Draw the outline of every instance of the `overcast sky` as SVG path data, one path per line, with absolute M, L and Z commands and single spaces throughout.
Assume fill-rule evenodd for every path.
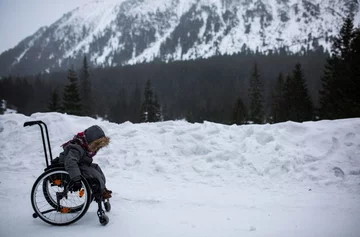
M 17 45 L 22 39 L 35 33 L 40 27 L 49 25 L 58 19 L 65 13 L 87 2 L 91 2 L 93 0 L 0 0 L 0 53 Z

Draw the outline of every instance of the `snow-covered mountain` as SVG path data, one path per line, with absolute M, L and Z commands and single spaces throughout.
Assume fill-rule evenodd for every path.
M 86 54 L 93 65 L 101 66 L 114 66 L 124 64 L 131 64 L 158 59 L 165 61 L 176 60 L 185 60 L 222 54 L 231 54 L 247 49 L 265 51 L 287 46 L 290 51 L 298 51 L 302 48 L 313 48 L 321 45 L 328 49 L 330 45 L 330 37 L 338 33 L 343 18 L 351 14 L 355 17 L 355 24 L 360 23 L 359 0 L 106 0 L 98 0 L 89 3 L 66 14 L 50 26 L 41 28 L 34 34 L 25 39 L 16 46 L 0 55 L 0 75 L 14 72 L 21 73 L 33 73 L 68 68 L 73 64 L 77 65 L 81 62 L 81 58 Z

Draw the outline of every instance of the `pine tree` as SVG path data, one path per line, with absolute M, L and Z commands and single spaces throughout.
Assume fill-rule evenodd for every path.
M 4 106 L 5 108 L 5 103 L 3 99 L 0 98 L 0 114 L 4 114 L 5 109 Z
M 354 37 L 351 44 L 351 55 L 350 65 L 349 65 L 351 69 L 349 92 L 348 93 L 351 109 L 349 115 L 349 117 L 360 117 L 360 92 L 359 94 L 360 88 L 360 34 L 360 28 L 356 28 L 354 31 Z
M 90 79 L 89 68 L 86 55 L 85 57 L 84 55 L 82 70 L 81 68 L 81 89 L 82 107 L 83 115 L 88 116 L 92 116 L 93 114 L 93 103 L 91 95 L 91 84 Z
M 130 97 L 131 99 L 129 103 L 129 107 L 130 121 L 135 122 L 135 123 L 140 122 L 139 116 L 141 105 L 141 92 L 139 88 L 137 83 L 136 82 L 136 86 Z
M 45 83 L 44 79 L 41 77 L 44 77 L 40 74 L 38 74 L 35 76 L 35 80 L 32 85 L 34 93 L 33 103 L 31 105 L 31 109 L 35 111 L 46 111 L 46 108 L 48 104 L 49 98 L 49 94 L 48 92 L 49 90 Z
M 284 91 L 285 93 L 285 82 L 284 77 L 282 73 L 280 73 L 276 82 L 276 84 L 272 94 L 271 115 L 271 120 L 274 124 L 275 123 L 286 121 L 285 104 Z
M 293 98 L 292 99 L 291 88 L 292 78 L 291 74 L 287 74 L 286 78 L 284 82 L 283 89 L 283 120 L 286 121 L 290 120 L 290 111 L 292 104 L 291 105 Z
M 257 64 L 255 63 L 253 71 L 250 80 L 249 96 L 250 102 L 250 110 L 249 119 L 254 123 L 258 124 L 262 124 L 264 121 L 264 110 L 263 105 L 264 101 L 263 96 L 263 89 L 262 82 L 261 82 Z
M 68 73 L 67 77 L 70 83 L 69 84 L 65 86 L 63 96 L 63 106 L 64 112 L 69 114 L 76 115 L 80 115 L 82 114 L 81 107 L 81 101 L 79 92 L 78 79 L 78 78 L 75 71 L 71 69 L 68 72 Z
M 51 100 L 48 106 L 48 110 L 51 112 L 60 112 L 61 110 L 60 102 L 59 99 L 59 95 L 57 91 L 58 90 L 53 90 L 52 94 L 51 95 Z
M 333 55 L 338 57 L 343 60 L 347 59 L 350 53 L 351 46 L 351 42 L 354 36 L 354 28 L 353 19 L 349 17 L 344 20 L 344 22 L 339 32 L 339 36 L 334 38 L 333 40 L 332 53 Z
M 140 118 L 141 122 L 154 122 L 161 121 L 162 117 L 160 104 L 158 102 L 157 98 L 154 94 L 152 89 L 150 80 L 148 80 L 145 87 L 144 92 L 144 100 L 141 107 L 141 111 Z
M 122 123 L 129 120 L 128 111 L 128 104 L 126 98 L 126 93 L 125 89 L 122 88 L 118 94 L 117 100 L 114 106 L 112 106 L 109 112 L 109 120 L 118 123 Z
M 153 110 L 152 102 L 153 100 L 153 93 L 150 80 L 147 80 L 146 85 L 144 91 L 144 101 L 143 101 L 140 113 L 140 121 L 143 122 L 153 122 L 155 113 Z
M 302 71 L 301 64 L 297 63 L 293 71 L 293 75 L 287 81 L 286 91 L 287 95 L 285 96 L 287 103 L 286 109 L 288 114 L 288 119 L 292 121 L 300 122 L 312 120 L 313 116 L 313 107 L 312 102 L 310 97 L 305 79 Z
M 320 104 L 319 113 L 321 119 L 335 119 L 352 117 L 356 117 L 360 116 L 360 97 L 359 99 L 360 79 L 359 67 L 360 59 L 360 32 L 359 28 L 354 28 L 353 22 L 352 18 L 348 17 L 345 20 L 341 28 L 339 35 L 333 39 L 332 51 L 332 55 L 329 57 L 325 66 L 324 75 L 322 79 L 322 87 L 320 91 Z
M 159 103 L 157 94 L 155 94 L 153 102 L 154 112 L 155 110 L 155 116 L 154 120 L 157 121 L 163 121 L 162 108 L 160 104 Z
M 195 121 L 193 117 L 192 111 L 191 110 L 187 110 L 185 118 L 186 121 L 190 123 L 194 123 Z
M 338 84 L 338 80 L 336 78 L 336 68 L 338 64 L 338 60 L 335 58 L 329 58 L 325 66 L 324 75 L 322 79 L 322 88 L 319 92 L 320 96 L 319 103 L 320 103 L 319 114 L 321 119 L 332 119 L 341 118 L 342 111 L 341 104 L 343 103 L 339 90 L 340 88 Z
M 34 95 L 33 87 L 26 78 L 22 78 L 18 77 L 15 82 L 15 86 L 17 86 L 18 90 L 18 94 L 16 95 L 22 95 L 20 96 L 16 96 L 14 102 L 14 104 L 17 108 L 17 112 L 26 115 L 30 115 L 32 106 L 33 105 Z
M 244 124 L 247 122 L 247 118 L 248 114 L 247 113 L 247 109 L 240 97 L 237 100 L 235 105 L 233 109 L 232 117 L 231 122 L 232 120 L 232 124 L 236 124 L 239 125 Z

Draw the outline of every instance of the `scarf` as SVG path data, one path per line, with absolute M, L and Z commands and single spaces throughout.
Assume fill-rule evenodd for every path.
M 77 144 L 81 146 L 87 153 L 88 156 L 92 158 L 92 157 L 96 155 L 97 151 L 93 152 L 89 150 L 89 147 L 85 137 L 85 132 L 81 132 L 74 136 L 72 140 L 70 140 L 62 145 L 60 146 L 64 148 L 69 144 Z

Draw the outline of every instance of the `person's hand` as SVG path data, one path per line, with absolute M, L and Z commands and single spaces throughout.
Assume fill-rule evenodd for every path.
M 80 191 L 82 187 L 81 179 L 77 179 L 79 180 L 73 181 L 73 185 L 70 187 L 69 191 L 74 192 Z

